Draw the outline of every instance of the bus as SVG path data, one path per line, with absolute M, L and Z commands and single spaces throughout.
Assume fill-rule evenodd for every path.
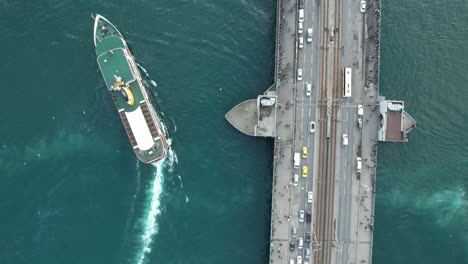
M 344 68 L 343 77 L 343 97 L 351 97 L 351 92 L 352 88 L 351 81 L 351 75 L 352 71 L 351 68 Z

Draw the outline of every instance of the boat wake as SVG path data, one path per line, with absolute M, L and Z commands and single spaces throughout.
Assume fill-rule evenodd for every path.
M 157 87 L 157 83 L 154 80 L 150 79 L 150 77 L 146 69 L 138 63 L 137 64 L 138 68 L 142 71 L 149 80 L 150 84 L 155 88 Z
M 154 235 L 158 232 L 158 226 L 156 220 L 157 216 L 161 213 L 160 206 L 160 199 L 163 189 L 163 162 L 158 162 L 155 166 L 154 180 L 152 182 L 150 187 L 147 192 L 148 202 L 149 206 L 147 210 L 146 216 L 143 222 L 143 233 L 141 236 L 142 243 L 142 247 L 138 255 L 137 264 L 144 263 L 146 254 L 151 252 L 151 246 L 153 239 Z
M 177 158 L 173 150 L 169 147 L 167 155 L 165 159 L 161 160 L 155 164 L 153 164 L 154 170 L 153 179 L 146 193 L 147 199 L 146 203 L 147 207 L 142 223 L 142 228 L 143 232 L 141 236 L 141 240 L 142 244 L 137 256 L 137 260 L 136 263 L 140 264 L 145 263 L 147 254 L 151 252 L 151 247 L 155 236 L 158 232 L 159 229 L 157 219 L 161 212 L 161 197 L 164 191 L 164 180 L 166 173 L 170 173 L 173 171 L 173 167 L 176 162 Z

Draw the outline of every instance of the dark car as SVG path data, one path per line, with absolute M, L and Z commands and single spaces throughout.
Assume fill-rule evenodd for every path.
M 290 242 L 289 249 L 290 247 L 290 251 L 294 251 L 295 249 L 295 243 L 294 242 Z
M 309 223 L 311 222 L 311 214 L 312 213 L 308 212 L 306 214 L 306 222 Z
M 305 241 L 308 242 L 312 241 L 311 240 L 311 233 L 309 232 L 307 232 L 305 237 Z

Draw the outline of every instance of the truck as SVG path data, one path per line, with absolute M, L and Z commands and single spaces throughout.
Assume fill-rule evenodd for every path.
M 300 164 L 300 153 L 294 153 L 294 168 L 297 169 L 299 168 Z
M 357 157 L 356 160 L 357 158 L 357 173 L 361 173 L 362 169 L 362 162 L 361 157 Z

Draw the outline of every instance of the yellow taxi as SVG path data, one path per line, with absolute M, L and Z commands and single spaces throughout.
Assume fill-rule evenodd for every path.
M 302 158 L 307 158 L 307 154 L 308 150 L 307 147 L 303 146 L 305 147 L 302 147 Z
M 306 178 L 308 173 L 308 167 L 307 166 L 303 166 L 302 169 L 302 177 Z

